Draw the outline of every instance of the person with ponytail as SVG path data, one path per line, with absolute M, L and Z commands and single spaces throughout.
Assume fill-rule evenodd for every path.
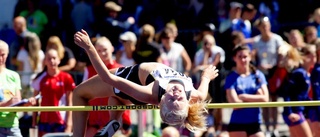
M 285 101 L 305 101 L 310 100 L 308 93 L 311 87 L 310 76 L 309 70 L 315 63 L 316 59 L 314 46 L 306 46 L 301 48 L 300 51 L 295 47 L 291 46 L 286 55 L 283 62 L 286 69 L 288 73 L 286 78 L 284 82 L 284 86 L 282 96 Z M 312 137 L 312 133 L 305 116 L 304 117 L 305 106 L 297 106 L 291 107 L 287 106 L 289 107 L 284 107 L 282 115 L 285 122 L 289 126 L 290 135 L 294 137 Z
M 256 102 L 268 102 L 269 98 L 266 78 L 262 72 L 258 70 L 250 63 L 251 59 L 250 48 L 246 45 L 237 45 L 233 50 L 232 55 L 236 65 L 235 69 L 227 76 L 225 84 L 226 93 L 228 102 L 233 103 Z M 262 120 L 261 118 L 262 116 L 260 108 L 234 108 L 231 117 L 229 124 L 227 128 L 230 137 L 246 137 L 250 136 L 261 137 L 265 137 L 260 127 Z
M 320 79 L 320 42 L 319 42 L 317 43 L 316 44 L 316 48 L 315 52 L 316 54 L 317 60 L 311 73 L 311 78 L 310 76 L 312 87 L 312 100 L 319 101 L 320 99 L 320 83 L 319 85 Z M 309 113 L 310 125 L 312 130 L 315 137 L 320 136 L 320 106 L 313 106 L 311 111 Z

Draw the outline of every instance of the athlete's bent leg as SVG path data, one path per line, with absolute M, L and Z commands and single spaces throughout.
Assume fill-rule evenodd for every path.
M 102 81 L 102 79 L 97 75 L 93 77 L 82 83 L 76 87 L 73 93 L 73 105 L 76 106 L 87 106 L 89 100 L 94 98 L 97 97 L 105 97 L 112 96 L 114 95 L 113 90 L 113 86 L 110 85 Z M 86 111 L 75 111 L 71 114 L 73 114 L 73 135 L 76 137 L 83 137 L 85 134 L 88 116 L 88 112 Z
M 110 120 L 100 131 L 99 130 L 95 136 L 96 137 L 103 137 L 107 136 L 110 137 L 114 135 L 120 128 L 120 126 L 122 126 L 122 115 L 124 111 L 109 111 L 110 115 Z M 108 101 L 108 105 L 114 106 L 119 105 L 131 104 L 131 102 L 127 101 L 124 100 L 114 96 L 113 97 L 109 97 Z M 120 123 L 121 121 L 121 124 Z

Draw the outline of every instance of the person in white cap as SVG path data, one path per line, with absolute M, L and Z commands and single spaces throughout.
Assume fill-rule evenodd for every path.
M 128 31 L 120 35 L 119 39 L 123 46 L 117 51 L 116 56 L 116 61 L 121 64 L 125 66 L 127 66 L 134 65 L 135 63 L 134 59 L 132 57 L 133 52 L 135 51 L 135 47 L 136 45 L 137 39 L 136 35 L 132 32 L 130 31 Z
M 97 97 L 105 97 L 109 96 L 109 105 L 149 104 L 160 105 L 160 114 L 163 121 L 164 122 L 170 125 L 183 126 L 191 131 L 204 130 L 206 129 L 206 118 L 204 114 L 206 111 L 205 107 L 207 106 L 206 99 L 207 99 L 209 82 L 218 76 L 218 70 L 213 66 L 209 66 L 203 71 L 199 88 L 195 90 L 191 78 L 161 63 L 155 63 L 151 62 L 138 64 L 133 66 L 129 66 L 111 70 L 107 69 L 99 57 L 86 31 L 82 30 L 74 34 L 74 42 L 85 50 L 98 73 L 97 75 L 79 85 L 74 91 L 73 104 L 75 106 L 84 106 L 88 104 L 88 100 Z M 110 111 L 110 122 L 95 135 L 98 136 L 107 136 L 111 137 L 121 126 L 118 121 L 123 111 Z M 73 119 L 74 131 L 73 135 L 77 137 L 84 136 L 85 129 L 88 113 L 87 111 L 77 111 L 73 113 Z

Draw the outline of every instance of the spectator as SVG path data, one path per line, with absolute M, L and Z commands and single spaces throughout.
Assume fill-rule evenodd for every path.
M 320 43 L 319 41 L 316 45 L 316 50 L 317 62 L 316 62 L 312 71 L 310 79 L 311 79 L 312 91 L 312 100 L 319 101 L 320 99 L 320 84 L 319 86 L 320 78 Z M 310 121 L 311 122 L 310 125 L 313 132 L 313 136 L 315 137 L 320 136 L 320 132 L 319 128 L 320 122 L 320 106 L 314 106 L 311 111 L 309 115 Z
M 229 18 L 220 23 L 219 32 L 222 33 L 226 32 L 228 29 L 232 29 L 232 27 L 234 23 L 234 22 L 238 22 L 239 19 L 240 21 L 243 6 L 244 5 L 238 2 L 231 2 L 230 5 L 229 14 Z
M 41 72 L 43 69 L 44 52 L 41 49 L 41 43 L 39 38 L 35 33 L 31 33 L 26 36 L 25 45 L 24 47 L 19 50 L 17 57 L 17 63 L 18 69 L 16 69 L 20 72 L 22 87 L 22 98 L 28 98 L 33 96 L 33 90 L 30 85 L 31 85 L 31 81 L 35 78 L 37 74 Z
M 220 23 L 218 31 L 219 32 L 217 36 L 216 37 L 217 43 L 228 53 L 227 46 L 232 45 L 231 36 L 232 32 L 234 31 L 233 28 L 234 23 L 238 22 L 241 18 L 241 15 L 243 6 L 241 3 L 235 2 L 231 2 L 230 4 L 229 15 L 228 19 L 227 19 Z M 232 51 L 232 48 L 231 49 Z
M 121 49 L 117 51 L 116 56 L 116 61 L 125 66 L 130 66 L 135 64 L 135 60 L 134 62 L 132 55 L 136 48 L 137 39 L 136 35 L 132 32 L 130 31 L 124 32 L 126 33 L 121 34 L 119 38 L 121 43 L 122 43 L 122 48 L 119 48 Z
M 73 24 L 74 28 L 74 31 L 78 31 L 82 29 L 88 30 L 87 31 L 90 36 L 91 36 L 94 34 L 92 26 L 95 20 L 94 19 L 92 7 L 84 0 L 79 0 L 74 6 L 71 12 L 71 17 Z
M 204 24 L 201 28 L 200 26 L 200 32 L 195 35 L 193 39 L 196 43 L 197 51 L 202 48 L 203 44 L 202 41 L 204 36 L 208 34 L 210 34 L 214 36 L 214 32 L 216 31 L 216 28 L 214 24 L 210 23 L 208 23 Z
M 265 76 L 268 82 L 272 75 L 273 77 L 275 71 L 278 66 L 279 60 L 279 48 L 284 44 L 283 41 L 282 37 L 275 33 L 271 32 L 271 25 L 270 21 L 268 17 L 261 17 L 255 22 L 255 26 L 257 27 L 261 34 L 257 35 L 258 36 L 253 37 L 253 43 L 252 41 L 253 49 L 252 56 L 256 59 L 254 63 L 255 63 L 258 68 Z M 263 115 L 264 121 L 266 128 L 266 133 L 268 137 L 270 133 L 270 127 L 271 125 L 273 130 L 272 132 L 273 134 L 278 135 L 277 125 L 278 123 L 278 109 L 277 107 L 274 107 L 270 108 L 263 108 Z M 275 101 L 276 102 L 278 98 L 277 93 L 276 95 L 274 91 L 269 93 L 270 99 L 271 101 Z M 273 83 L 269 83 L 268 87 L 272 86 Z
M 101 38 L 97 38 L 97 40 L 95 43 L 95 47 L 100 57 L 109 70 L 110 69 L 122 67 L 122 65 L 117 63 L 112 57 L 112 53 L 114 50 L 113 46 L 112 46 L 110 41 L 105 37 L 99 37 Z M 89 112 L 88 124 L 87 125 L 86 137 L 91 137 L 95 135 L 99 129 L 100 129 L 110 121 L 109 111 L 99 111 L 101 112 L 91 111 L 93 112 Z M 122 123 L 123 121 L 122 128 L 123 134 L 125 134 L 129 136 L 132 132 L 130 126 L 131 126 L 130 113 L 130 112 L 131 111 L 127 110 L 123 113 L 122 118 Z M 97 74 L 97 73 L 92 65 L 90 63 L 85 69 L 83 81 L 87 80 L 88 79 Z M 108 99 L 107 97 L 105 98 L 96 98 L 89 101 L 89 105 L 92 106 L 104 105 L 108 105 Z
M 119 47 L 120 43 L 119 42 L 119 38 L 120 34 L 124 32 L 129 30 L 129 29 L 135 22 L 134 18 L 132 17 L 128 17 L 126 21 L 122 21 L 118 20 L 118 15 L 122 8 L 114 2 L 113 1 L 109 1 L 105 3 L 105 9 L 107 12 L 107 14 L 100 27 L 100 33 L 102 36 L 106 36 L 111 42 L 114 47 L 115 47 L 115 51 L 117 51 Z
M 50 36 L 47 42 L 46 50 L 50 49 L 52 48 L 57 50 L 60 59 L 59 70 L 68 72 L 72 70 L 75 66 L 76 64 L 76 60 L 72 51 L 68 47 L 64 46 L 63 45 L 59 37 L 57 36 Z
M 21 84 L 22 88 L 21 93 L 22 98 L 29 98 L 33 96 L 34 95 L 33 91 L 34 91 L 31 86 L 31 81 L 35 78 L 37 74 L 41 72 L 43 69 L 44 52 L 41 49 L 41 43 L 39 38 L 36 33 L 30 32 L 25 37 L 25 44 L 20 49 L 17 55 L 17 70 L 20 74 L 21 78 Z M 23 112 L 23 116 L 19 119 L 21 126 L 20 124 L 20 129 L 22 133 L 23 136 L 29 136 L 29 130 L 32 126 L 32 116 L 29 115 L 28 112 Z
M 284 87 L 282 94 L 284 101 L 305 101 L 309 100 L 308 93 L 310 89 L 311 84 L 309 75 L 310 75 L 309 71 L 311 67 L 315 64 L 316 57 L 313 53 L 311 46 L 301 48 L 301 53 L 294 47 L 291 47 L 287 54 L 285 58 L 284 64 L 288 72 L 287 80 L 285 80 Z M 303 137 L 312 137 L 312 133 L 303 113 L 306 107 L 302 106 L 296 106 L 294 107 L 284 107 L 283 113 L 282 113 L 284 121 L 288 125 L 291 136 Z
M 225 53 L 222 48 L 216 45 L 214 37 L 210 34 L 205 34 L 202 41 L 203 45 L 201 49 L 196 52 L 193 63 L 193 74 L 196 74 L 197 80 L 195 83 L 199 84 L 200 80 L 200 73 L 202 72 L 203 68 L 205 68 L 210 65 L 216 66 L 220 71 L 222 66 L 222 65 L 225 60 Z M 210 97 L 211 95 L 212 102 L 217 103 L 222 103 L 224 99 L 221 88 L 221 75 L 217 76 L 214 80 L 210 82 L 209 91 Z M 220 129 L 218 130 L 222 130 L 222 113 L 221 109 L 210 109 L 208 117 L 212 117 L 207 119 L 213 121 L 208 121 L 208 123 L 213 123 L 207 126 L 210 129 L 213 128 L 213 133 L 215 125 L 214 122 L 218 123 L 216 127 Z M 211 118 L 215 118 L 214 120 Z
M 7 107 L 15 103 L 18 103 L 21 99 L 21 92 L 20 94 L 21 86 L 19 74 L 13 71 L 6 68 L 5 65 L 6 60 L 8 56 L 9 51 L 9 47 L 8 44 L 1 40 L 0 41 L 0 76 L 1 83 L 0 98 L 0 107 Z M 9 136 L 22 137 L 21 130 L 20 132 L 19 126 L 19 122 L 17 112 L 0 112 L 1 117 L 0 118 L 0 136 Z M 30 98 L 28 103 L 35 104 L 35 100 L 31 98 Z
M 289 44 L 293 46 L 295 48 L 299 50 L 300 50 L 307 45 L 307 44 L 304 42 L 303 37 L 301 33 L 298 29 L 292 29 L 289 33 L 285 33 L 285 34 L 288 38 L 288 40 Z
M 203 45 L 202 49 L 198 50 L 196 54 L 193 63 L 194 61 L 193 68 L 193 72 L 197 72 L 205 68 L 209 65 L 213 65 L 221 68 L 222 63 L 225 61 L 225 54 L 224 50 L 220 47 L 216 45 L 215 40 L 213 36 L 209 34 L 208 34 L 204 36 L 202 41 Z
M 312 21 L 311 24 L 315 26 L 317 29 L 317 33 L 318 31 L 317 37 L 320 37 L 320 8 L 316 8 L 318 9 L 315 9 L 312 17 Z
M 226 79 L 225 86 L 227 98 L 228 102 L 232 103 L 249 102 L 268 102 L 269 99 L 268 94 L 267 82 L 263 73 L 250 64 L 251 59 L 249 46 L 244 45 L 240 45 L 235 47 L 233 51 L 233 58 L 236 64 L 235 70 L 228 75 Z M 261 120 L 261 115 L 260 108 L 234 108 L 231 117 L 227 130 L 228 130 L 230 137 L 243 137 L 252 136 L 263 137 L 264 135 L 260 128 Z
M 23 10 L 20 14 L 20 16 L 22 16 L 26 18 L 27 22 L 27 27 L 29 31 L 36 33 L 39 37 L 43 36 L 41 35 L 44 30 L 46 25 L 47 25 L 48 21 L 48 19 L 44 12 L 42 12 L 39 8 L 38 10 L 38 6 L 36 2 L 32 0 L 27 0 L 27 4 L 28 8 L 27 10 Z
M 174 42 L 176 35 L 172 29 L 166 28 L 165 28 L 161 31 L 160 36 L 161 44 L 159 45 L 162 52 L 161 51 L 161 56 L 163 63 L 180 72 L 182 72 L 188 75 L 190 75 L 189 74 L 191 70 L 191 60 L 187 52 L 183 46 L 179 43 Z
M 8 68 L 15 70 L 17 69 L 16 62 L 16 58 L 19 50 L 23 47 L 24 43 L 24 40 L 27 34 L 31 33 L 30 32 L 27 28 L 27 24 L 25 18 L 21 16 L 18 16 L 14 18 L 13 23 L 13 28 L 16 34 L 16 38 L 15 36 L 13 43 L 10 45 L 9 49 L 10 47 L 9 60 L 8 58 L 6 65 L 7 63 Z
M 225 74 L 228 74 L 232 69 L 233 71 L 233 67 L 235 67 L 235 63 L 233 59 L 231 58 L 232 56 L 232 51 L 236 45 L 246 44 L 245 43 L 245 38 L 242 32 L 238 31 L 233 31 L 231 34 L 230 39 L 231 43 L 227 45 L 223 45 L 222 47 L 225 52 L 226 56 L 224 64 Z
M 72 92 L 75 87 L 74 81 L 71 75 L 58 69 L 58 66 L 60 62 L 60 58 L 56 49 L 47 49 L 45 54 L 45 58 L 44 62 L 46 67 L 46 71 L 40 74 L 36 77 L 32 83 L 32 88 L 33 86 L 35 95 L 41 93 L 42 96 L 41 103 L 38 102 L 37 105 L 44 106 L 72 106 Z M 72 116 L 71 111 L 57 111 L 53 112 L 41 112 L 38 119 L 38 113 L 36 112 L 33 113 L 33 127 L 38 125 L 38 135 L 41 136 L 45 135 L 46 133 L 61 132 L 72 133 Z
M 133 58 L 136 64 L 139 64 L 143 62 L 158 62 L 162 63 L 162 59 L 160 57 L 160 52 L 158 44 L 154 41 L 155 31 L 154 27 L 148 24 L 146 24 L 141 27 L 141 32 L 137 42 L 136 49 L 133 53 Z
M 251 26 L 251 22 L 254 18 L 255 17 L 257 12 L 255 8 L 252 4 L 246 4 L 242 9 L 241 15 L 241 19 L 235 21 L 232 27 L 233 27 L 232 30 L 235 31 L 240 31 L 244 34 L 245 38 L 251 38 L 252 27 Z
M 318 31 L 317 33 L 317 28 L 316 28 L 313 26 L 308 26 L 304 28 L 304 41 L 308 44 L 317 44 L 315 43 L 320 42 L 320 37 L 319 39 L 317 35 Z

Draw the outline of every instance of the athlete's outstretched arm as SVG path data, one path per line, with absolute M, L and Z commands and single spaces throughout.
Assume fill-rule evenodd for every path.
M 86 31 L 82 30 L 77 32 L 76 32 L 74 36 L 74 42 L 79 46 L 83 48 L 87 53 L 91 62 L 98 74 L 104 82 L 105 82 L 124 92 L 129 95 L 138 100 L 143 102 L 148 103 L 154 104 L 156 99 L 155 100 L 156 96 L 152 93 L 152 91 L 158 89 L 154 87 L 154 83 L 150 83 L 152 84 L 146 86 L 142 86 L 130 81 L 112 74 L 104 64 L 98 54 L 96 50 L 90 40 L 89 36 Z
M 197 90 L 200 92 L 198 94 L 199 100 L 203 101 L 206 100 L 208 94 L 208 90 L 210 81 L 217 77 L 218 75 L 218 69 L 216 69 L 216 67 L 212 65 L 210 65 L 205 69 L 204 69 L 201 75 L 201 79 L 200 84 Z

